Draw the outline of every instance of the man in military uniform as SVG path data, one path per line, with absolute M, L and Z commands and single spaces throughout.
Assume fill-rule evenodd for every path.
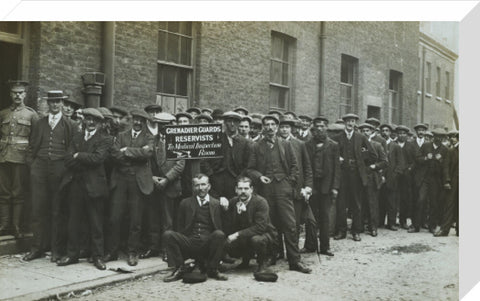
M 28 179 L 27 152 L 32 125 L 36 123 L 38 117 L 35 111 L 24 104 L 28 83 L 24 81 L 10 81 L 10 94 L 13 102 L 10 107 L 0 111 L 0 236 L 7 234 L 8 229 L 11 219 L 13 223 L 13 233 L 16 238 L 21 237 L 20 228 L 20 217 L 27 190 L 26 185 Z M 12 210 L 12 216 L 9 214 Z

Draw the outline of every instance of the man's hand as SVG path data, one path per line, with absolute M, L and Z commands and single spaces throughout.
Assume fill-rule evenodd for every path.
M 448 190 L 451 190 L 452 189 L 450 183 L 446 183 L 445 185 L 444 183 L 444 188 Z
M 260 176 L 260 181 L 265 184 L 269 184 L 273 181 L 271 179 L 265 176 Z
M 435 156 L 436 159 L 439 160 L 442 158 L 441 154 L 439 153 L 438 152 Z
M 427 159 L 432 159 L 433 158 L 433 154 L 432 153 L 428 153 L 427 155 Z
M 162 179 L 164 179 L 164 178 L 156 176 L 152 176 L 153 181 L 155 186 L 158 187 L 159 187 Z
M 158 183 L 158 187 L 163 189 L 164 188 L 165 188 L 168 183 L 168 179 L 166 178 L 164 178 L 160 177 L 160 179 Z
M 233 242 L 234 241 L 238 238 L 239 234 L 240 233 L 236 232 L 228 236 L 228 240 L 229 242 Z
M 369 166 L 371 170 L 374 170 L 376 166 L 375 164 L 372 164 Z
M 127 149 L 127 147 L 124 147 L 120 149 L 120 152 L 125 152 Z
M 73 153 L 73 157 L 74 159 L 78 157 L 78 152 L 74 154 Z
M 219 202 L 220 200 L 220 204 L 224 210 L 228 210 L 229 204 L 228 198 L 227 200 L 225 197 L 220 197 Z
M 343 163 L 344 162 L 344 158 L 340 156 L 339 159 L 340 163 Z

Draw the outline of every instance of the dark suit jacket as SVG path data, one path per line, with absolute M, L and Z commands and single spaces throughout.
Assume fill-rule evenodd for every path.
M 330 193 L 332 189 L 338 190 L 340 186 L 340 165 L 339 156 L 340 158 L 338 143 L 328 137 L 322 147 L 318 148 L 316 147 L 316 143 L 312 140 L 306 142 L 306 148 L 309 155 L 312 167 L 314 180 L 315 184 L 313 188 L 314 193 L 319 193 L 326 194 Z M 322 171 L 319 175 L 317 172 L 317 167 Z
M 358 132 L 353 132 L 352 140 L 355 136 L 354 154 L 357 166 L 363 186 L 367 186 L 367 172 L 366 168 L 377 161 L 377 156 L 371 145 L 366 137 Z M 345 131 L 336 136 L 337 141 L 339 144 L 340 156 L 345 159 L 345 146 L 347 141 L 347 137 Z M 340 164 L 345 167 L 348 162 L 344 162 Z
M 437 149 L 434 149 L 433 142 L 425 142 L 422 146 L 417 152 L 416 157 L 417 168 L 414 180 L 416 185 L 419 186 L 425 181 L 436 180 L 440 180 L 443 185 L 445 183 L 444 178 L 444 167 L 445 161 L 447 154 L 447 149 L 441 142 Z M 435 154 L 440 154 L 441 158 L 439 160 L 435 158 Z M 432 159 L 427 159 L 427 155 L 432 152 Z
M 175 198 L 181 195 L 182 192 L 181 181 L 180 179 L 185 167 L 185 160 L 175 160 L 177 161 L 169 160 L 167 162 L 166 157 L 165 144 L 162 140 L 158 140 L 155 147 L 155 151 L 152 162 L 152 172 L 154 176 L 158 176 L 162 177 L 167 178 L 168 182 L 166 186 L 163 191 L 169 198 Z
M 185 235 L 191 234 L 193 222 L 198 205 L 196 196 L 192 196 L 182 200 L 180 203 L 177 214 L 177 231 Z M 224 215 L 223 209 L 221 208 L 220 203 L 218 199 L 214 198 L 210 195 L 210 199 L 209 204 L 210 214 L 214 228 L 214 230 L 223 230 L 222 218 Z
M 42 143 L 42 133 L 46 131 L 49 132 L 51 131 L 50 125 L 48 123 L 48 115 L 39 120 L 39 121 L 32 125 L 32 131 L 30 137 L 29 148 L 30 150 L 27 156 L 27 161 L 31 162 L 35 159 Z M 64 129 L 65 145 L 65 151 L 68 151 L 71 139 L 74 133 L 76 132 L 70 119 L 69 119 L 62 115 L 61 119 L 59 120 L 59 124 L 63 124 Z
M 136 139 L 132 140 L 131 129 L 120 133 L 115 141 L 112 152 L 112 156 L 115 161 L 115 166 L 111 178 L 110 189 L 116 188 L 118 176 L 119 177 L 123 176 L 121 170 L 125 168 L 132 168 L 135 174 L 138 186 L 140 190 L 143 194 L 148 195 L 153 191 L 154 187 L 152 176 L 152 171 L 150 165 L 150 160 L 154 151 L 154 137 L 144 128 Z M 128 147 L 124 153 L 119 150 L 124 147 Z
M 98 131 L 87 141 L 84 140 L 84 132 L 78 132 L 74 135 L 65 159 L 65 165 L 67 168 L 67 173 L 62 179 L 60 186 L 61 188 L 63 187 L 72 181 L 74 175 L 81 177 L 85 183 L 88 196 L 92 198 L 96 198 L 106 196 L 108 193 L 108 185 L 104 166 L 104 162 L 108 155 L 108 152 L 111 146 L 111 139 Z M 78 153 L 77 157 L 73 158 L 74 153 Z
M 259 178 L 264 175 L 267 169 L 266 162 L 267 162 L 266 157 L 267 148 L 269 147 L 264 137 L 263 139 L 258 142 L 254 144 L 248 165 L 247 174 L 255 181 L 253 182 L 258 182 Z M 286 178 L 289 183 L 294 187 L 298 181 L 299 173 L 298 164 L 292 148 L 289 142 L 278 138 L 276 138 L 280 152 L 281 165 L 284 171 L 287 176 Z
M 289 139 L 289 140 L 296 158 L 298 164 L 299 174 L 294 193 L 294 199 L 298 199 L 302 196 L 300 194 L 301 189 L 307 186 L 313 189 L 313 181 L 312 168 L 309 156 L 304 142 L 293 137 Z
M 373 164 L 375 164 L 375 169 L 371 170 L 369 166 L 365 167 L 367 168 L 367 174 L 369 173 L 373 173 L 373 178 L 377 189 L 381 189 L 380 188 L 382 184 L 382 177 L 384 173 L 384 169 L 386 169 L 387 168 L 389 163 L 387 157 L 386 153 L 383 147 L 380 142 L 374 141 L 370 141 L 371 144 L 377 156 L 377 161 Z
M 375 135 L 371 140 L 378 142 L 381 144 L 385 152 L 387 151 L 387 145 L 386 141 L 383 137 L 378 134 L 375 134 Z
M 233 143 L 232 152 L 232 166 L 228 167 L 225 161 L 226 157 L 220 158 L 209 159 L 205 160 L 202 168 L 204 168 L 207 175 L 217 174 L 227 169 L 235 178 L 244 173 L 247 167 L 248 162 L 251 152 L 251 144 L 249 140 L 237 134 L 232 139 Z M 230 147 L 227 136 L 224 132 L 222 135 L 222 150 L 225 154 L 226 149 Z
M 458 187 L 459 183 L 459 150 L 458 145 L 457 147 L 453 147 L 449 149 L 448 148 L 447 156 L 445 162 L 443 172 L 444 176 L 444 184 L 449 183 L 451 184 L 452 188 L 453 189 Z
M 242 228 L 239 215 L 236 206 L 237 202 L 241 202 L 236 196 L 229 201 L 229 208 L 227 213 L 225 216 L 225 226 L 227 229 L 227 235 L 237 232 L 239 232 L 239 237 L 249 238 L 254 236 L 268 233 L 274 237 L 277 235 L 276 229 L 270 222 L 268 202 L 264 198 L 254 192 L 247 206 L 247 211 L 241 213 L 242 215 L 246 214 L 248 218 L 248 228 Z

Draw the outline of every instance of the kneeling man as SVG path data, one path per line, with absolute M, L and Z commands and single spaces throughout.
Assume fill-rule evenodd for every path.
M 166 249 L 169 267 L 175 267 L 174 272 L 163 280 L 169 282 L 181 279 L 185 272 L 183 265 L 185 259 L 192 258 L 206 267 L 207 276 L 219 280 L 228 280 L 226 276 L 218 272 L 218 266 L 223 254 L 226 241 L 226 237 L 222 229 L 222 208 L 219 201 L 209 195 L 210 185 L 208 176 L 202 174 L 198 174 L 192 179 L 193 189 L 193 196 L 182 200 L 178 208 L 177 227 L 178 232 L 169 230 L 164 233 L 163 238 L 164 245 Z M 222 204 L 225 206 L 229 204 Z
M 228 215 L 225 221 L 229 223 L 228 228 L 231 233 L 228 237 L 227 251 L 231 257 L 242 258 L 242 263 L 236 268 L 247 268 L 249 264 L 250 259 L 257 255 L 257 261 L 258 267 L 256 272 L 263 272 L 265 269 L 265 258 L 268 250 L 272 249 L 277 240 L 277 233 L 270 221 L 268 204 L 266 200 L 253 192 L 252 180 L 247 177 L 240 177 L 237 182 L 236 189 L 237 196 L 231 199 L 229 203 Z

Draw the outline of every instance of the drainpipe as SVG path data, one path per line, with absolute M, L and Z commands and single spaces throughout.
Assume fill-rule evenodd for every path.
M 109 22 L 103 22 L 103 40 L 102 55 L 103 71 L 105 75 L 105 83 L 103 97 L 103 107 L 111 107 L 114 102 L 114 65 L 115 53 L 114 55 L 115 47 L 115 24 L 114 20 Z
M 421 106 L 421 123 L 424 123 L 424 114 L 425 94 L 425 69 L 426 61 L 425 63 L 426 50 L 424 46 L 422 48 L 422 67 L 421 77 L 422 75 L 421 84 L 421 91 L 422 95 Z
M 326 25 L 324 21 L 320 21 L 320 55 L 319 62 L 320 66 L 319 75 L 319 98 L 318 111 L 318 115 L 321 115 L 322 111 L 322 107 L 324 107 L 325 95 L 325 37 L 326 39 L 325 32 L 325 27 Z

